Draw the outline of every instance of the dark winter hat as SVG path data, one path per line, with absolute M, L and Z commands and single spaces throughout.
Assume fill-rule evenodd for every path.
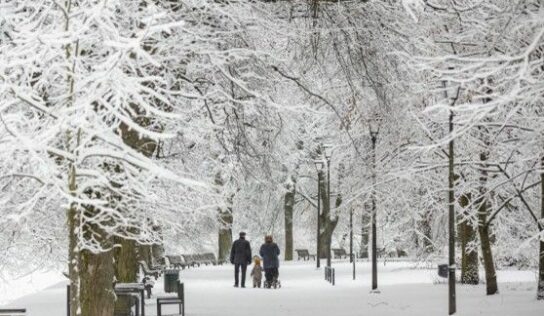
M 245 237 L 246 235 L 246 233 L 242 231 L 242 232 L 239 233 L 240 238 L 241 237 Z

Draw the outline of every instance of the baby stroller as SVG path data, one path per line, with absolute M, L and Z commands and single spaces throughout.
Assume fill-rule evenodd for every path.
M 279 279 L 279 272 L 276 268 L 274 272 L 273 270 L 273 277 L 271 281 L 267 281 L 266 279 L 263 285 L 264 288 L 275 288 L 273 289 L 281 288 L 281 283 Z

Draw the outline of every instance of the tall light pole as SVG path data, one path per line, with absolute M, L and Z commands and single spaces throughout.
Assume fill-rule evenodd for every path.
M 331 214 L 331 200 L 330 179 L 330 163 L 332 155 L 332 146 L 330 145 L 323 145 L 324 152 L 327 163 L 327 197 L 329 210 L 329 214 Z M 327 266 L 331 268 L 331 240 L 327 240 Z
M 350 232 L 349 238 L 350 238 L 349 250 L 350 256 L 350 262 L 351 264 L 354 260 L 353 253 L 353 210 L 354 209 L 350 208 L 349 226 Z
M 316 268 L 320 268 L 320 231 L 321 201 L 321 191 L 322 173 L 324 165 L 323 161 L 321 160 L 314 160 L 314 162 L 318 175 L 318 180 L 317 203 L 317 241 L 316 245 L 317 249 L 316 256 Z
M 376 198 L 376 144 L 380 126 L 381 120 L 379 116 L 375 116 L 369 120 L 369 130 L 371 138 L 372 144 L 372 193 L 371 197 L 372 209 L 371 219 L 372 233 L 372 291 L 377 291 L 378 286 L 377 273 L 377 221 Z
M 355 256 L 353 250 L 353 214 L 354 212 L 352 207 L 350 210 L 350 260 L 352 264 L 352 276 L 354 281 L 356 278 L 356 263 Z

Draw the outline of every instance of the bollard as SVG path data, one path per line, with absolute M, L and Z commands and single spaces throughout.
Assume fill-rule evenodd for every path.
M 352 262 L 353 268 L 352 266 L 353 280 L 357 279 L 356 278 L 356 261 L 355 254 L 352 254 L 352 260 L 353 258 Z

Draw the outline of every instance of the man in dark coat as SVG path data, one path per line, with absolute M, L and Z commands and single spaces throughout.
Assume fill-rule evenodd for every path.
M 265 271 L 265 287 L 276 287 L 279 274 L 279 259 L 280 251 L 278 245 L 274 243 L 271 235 L 267 235 L 265 238 L 265 243 L 261 246 L 260 251 L 260 255 L 263 259 L 263 267 Z
M 244 231 L 239 233 L 240 238 L 233 243 L 231 250 L 230 258 L 230 262 L 235 265 L 235 282 L 234 287 L 238 287 L 239 283 L 239 278 L 240 268 L 242 273 L 241 280 L 241 287 L 245 289 L 245 281 L 246 277 L 247 265 L 251 263 L 252 258 L 250 244 L 245 238 L 246 235 Z

